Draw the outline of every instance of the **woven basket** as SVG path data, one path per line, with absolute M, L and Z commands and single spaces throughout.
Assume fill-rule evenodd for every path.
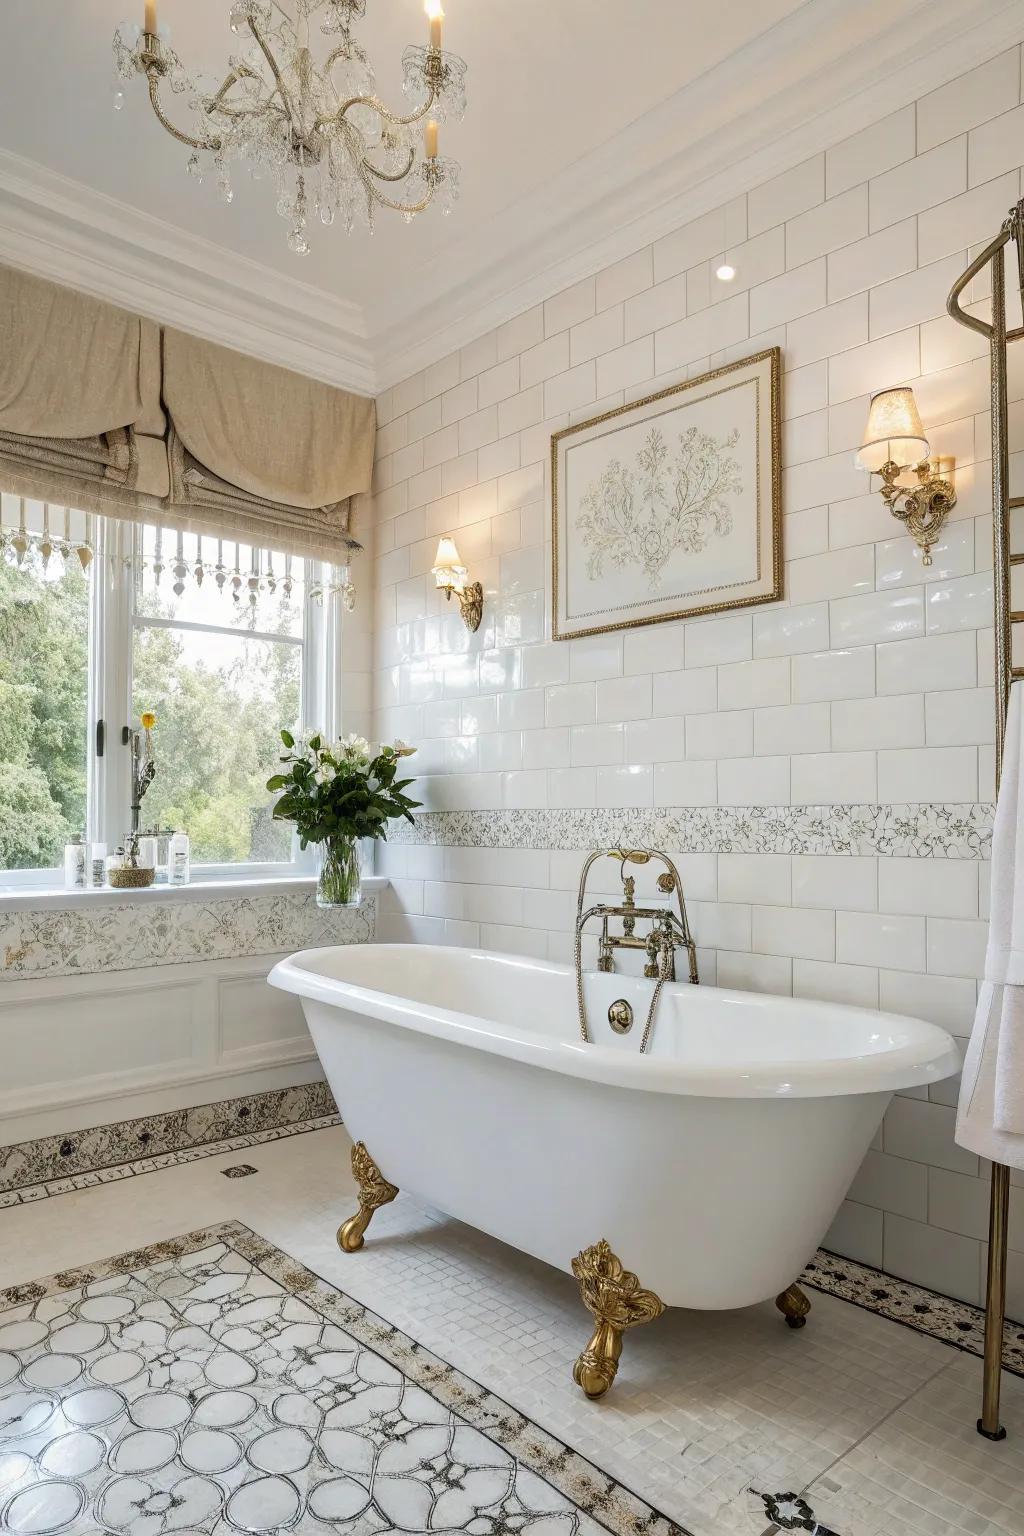
M 115 889 L 137 889 L 152 886 L 155 880 L 155 870 L 151 868 L 142 868 L 125 867 L 110 869 L 108 873 L 109 885 Z

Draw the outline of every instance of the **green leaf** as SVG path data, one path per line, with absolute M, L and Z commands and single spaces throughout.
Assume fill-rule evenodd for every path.
M 281 729 L 280 733 L 283 744 L 290 749 L 294 748 L 295 742 L 293 735 L 285 729 Z

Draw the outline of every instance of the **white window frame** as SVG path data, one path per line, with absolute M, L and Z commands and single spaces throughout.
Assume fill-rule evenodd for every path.
M 342 605 L 340 595 L 332 590 L 331 565 L 305 561 L 306 591 L 314 583 L 325 593 L 322 602 L 304 599 L 302 638 L 190 622 L 138 618 L 134 606 L 137 524 L 91 517 L 88 524 L 95 552 L 89 573 L 89 672 L 87 718 L 87 840 L 105 842 L 109 852 L 122 841 L 127 825 L 130 799 L 130 756 L 123 739 L 124 729 L 138 723 L 131 718 L 133 638 L 137 627 L 159 627 L 203 633 L 234 633 L 299 645 L 302 650 L 301 728 L 322 730 L 330 737 L 340 736 L 342 713 Z M 276 863 L 191 864 L 191 883 L 282 881 L 314 877 L 314 849 L 300 850 L 297 834 L 293 834 L 291 861 Z M 0 893 L 62 888 L 63 868 L 0 870 Z M 98 730 L 102 721 L 104 740 L 102 756 L 98 751 Z

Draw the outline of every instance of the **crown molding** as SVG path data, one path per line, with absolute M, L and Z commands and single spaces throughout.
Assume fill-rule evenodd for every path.
M 1021 0 L 975 0 L 966 23 L 962 0 L 923 0 L 893 21 L 889 0 L 870 0 L 851 7 L 848 0 L 812 0 L 801 9 L 629 126 L 613 143 L 597 148 L 543 187 L 468 235 L 452 254 L 425 264 L 417 273 L 416 309 L 402 312 L 400 295 L 367 313 L 381 389 L 414 374 L 541 301 L 881 119 L 1024 39 Z M 742 115 L 726 116 L 736 99 L 748 103 Z M 912 62 L 892 68 L 890 60 Z
M 331 384 L 367 394 L 375 392 L 376 380 L 362 307 L 298 280 L 282 281 L 279 273 L 0 148 L 0 260 L 207 339 Z

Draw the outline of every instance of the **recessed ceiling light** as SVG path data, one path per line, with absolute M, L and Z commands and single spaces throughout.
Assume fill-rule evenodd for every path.
M 730 282 L 736 277 L 736 268 L 727 261 L 724 261 L 717 269 L 715 274 L 719 281 Z

